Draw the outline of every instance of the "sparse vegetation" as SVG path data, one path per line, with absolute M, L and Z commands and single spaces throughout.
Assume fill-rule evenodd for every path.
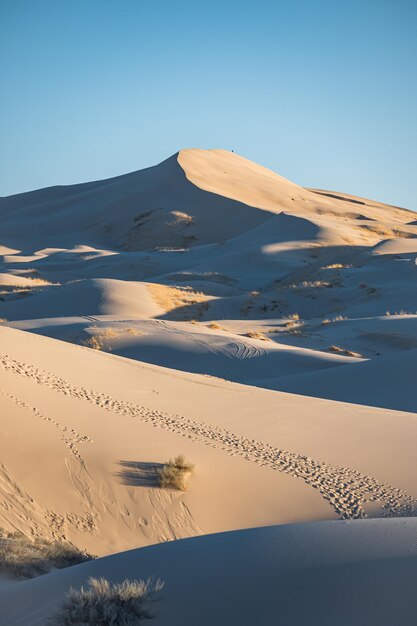
M 358 358 L 363 358 L 363 355 L 359 353 L 349 350 L 340 347 L 335 345 L 331 345 L 328 349 L 329 352 L 340 354 L 347 356 Z
M 97 335 L 82 341 L 81 344 L 82 346 L 97 350 L 109 350 L 109 348 L 103 344 L 103 338 L 99 336 L 101 335 Z
M 111 351 L 110 340 L 120 338 L 125 333 L 134 336 L 142 336 L 146 334 L 134 327 L 125 328 L 125 327 L 116 328 L 110 327 L 102 328 L 94 326 L 89 328 L 89 330 L 95 332 L 95 334 L 82 341 L 81 345 L 97 350 Z
M 184 491 L 186 490 L 186 479 L 194 470 L 194 465 L 188 462 L 183 455 L 179 455 L 173 459 L 171 459 L 158 470 L 159 485 L 163 488 Z
M 334 283 L 327 281 L 319 280 L 314 281 L 303 281 L 299 283 L 292 283 L 287 286 L 292 289 L 313 288 L 331 288 L 337 285 Z
M 330 319 L 328 318 L 323 319 L 321 322 L 323 325 L 335 322 L 344 321 L 348 319 L 346 316 L 338 315 Z
M 214 322 L 213 322 L 208 325 L 208 328 L 215 330 L 224 330 L 218 323 Z
M 134 327 L 129 327 L 125 329 L 124 329 L 126 333 L 127 333 L 134 336 L 142 336 L 146 334 Z M 123 331 L 123 329 L 121 330 Z
M 263 332 L 254 330 L 251 330 L 245 333 L 246 338 L 247 337 L 264 341 L 268 341 L 269 339 Z
M 194 291 L 193 287 L 187 286 L 170 286 L 153 283 L 149 283 L 148 287 L 155 302 L 173 319 L 188 321 L 201 319 L 202 315 L 208 308 L 208 303 L 212 298 L 201 292 Z
M 386 311 L 385 316 L 412 316 L 417 315 L 417 311 L 416 313 L 409 312 L 402 310 L 400 311 L 394 312 Z
M 40 538 L 30 539 L 20 533 L 7 533 L 0 530 L 0 572 L 8 576 L 23 579 L 32 578 L 46 573 L 55 568 L 61 569 L 91 559 L 92 557 L 80 551 L 71 544 L 63 541 L 49 542 Z
M 60 611 L 47 622 L 52 626 L 65 626 L 73 624 L 88 626 L 101 624 L 105 626 L 133 626 L 153 617 L 148 605 L 157 599 L 157 595 L 165 585 L 159 578 L 155 583 L 152 579 L 142 580 L 125 580 L 121 583 L 111 583 L 104 578 L 89 578 L 88 583 L 88 588 L 81 587 L 79 590 L 70 588 Z

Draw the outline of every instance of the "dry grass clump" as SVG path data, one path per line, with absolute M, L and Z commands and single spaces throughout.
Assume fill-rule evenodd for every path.
M 103 343 L 103 339 L 99 336 L 101 335 L 97 335 L 82 341 L 81 344 L 82 346 L 97 350 L 109 350 L 110 348 Z
M 29 279 L 33 282 L 42 285 L 46 285 L 59 284 L 57 283 L 52 283 L 46 279 L 43 278 L 38 270 L 34 268 L 28 268 L 21 277 Z
M 175 218 L 174 222 L 172 224 L 192 224 L 194 220 L 193 216 L 190 215 L 184 212 L 178 211 L 171 211 L 171 215 Z
M 215 330 L 224 330 L 218 323 L 214 322 L 213 322 L 208 325 L 208 328 Z
M 60 569 L 67 567 L 89 560 L 91 556 L 81 552 L 74 546 L 64 541 L 50 542 L 39 538 L 32 540 L 20 533 L 12 533 L 8 534 L 3 532 L 0 536 L 0 572 L 12 577 L 24 579 L 31 578 L 44 574 L 55 568 Z
M 208 302 L 211 298 L 201 292 L 194 291 L 192 287 L 188 286 L 170 286 L 153 283 L 148 283 L 151 294 L 156 303 L 167 313 L 172 313 L 174 318 L 183 320 L 200 319 L 205 310 L 208 308 Z
M 55 626 L 79 625 L 90 626 L 101 624 L 105 626 L 133 626 L 153 617 L 147 605 L 157 599 L 157 595 L 165 584 L 159 579 L 155 582 L 150 578 L 146 580 L 125 580 L 121 583 L 111 583 L 104 578 L 89 578 L 87 582 L 89 588 L 82 587 L 78 590 L 70 587 L 60 611 L 49 620 L 49 624 Z
M 412 316 L 417 315 L 417 311 L 416 313 L 409 312 L 402 310 L 400 311 L 394 312 L 386 311 L 385 316 Z
M 263 332 L 254 330 L 250 330 L 243 335 L 250 338 L 261 340 L 264 341 L 268 341 L 269 339 Z
M 170 459 L 163 467 L 157 470 L 158 472 L 159 483 L 162 488 L 173 489 L 182 491 L 186 491 L 186 479 L 194 470 L 194 465 L 186 461 L 184 455 L 179 455 L 173 459 Z
M 134 327 L 131 327 L 124 329 L 126 333 L 127 333 L 134 336 L 144 336 L 145 334 L 145 333 L 139 330 Z
M 213 282 L 230 286 L 235 285 L 238 281 L 225 275 L 218 272 L 206 272 L 202 273 L 187 271 L 181 272 L 168 275 L 168 279 L 173 282 L 177 282 L 204 281 Z
M 125 333 L 134 336 L 142 336 L 146 334 L 134 327 L 120 328 L 115 329 L 111 327 L 104 328 L 94 327 L 90 327 L 90 331 L 97 331 L 94 335 L 82 341 L 81 345 L 97 350 L 111 351 L 110 341 L 120 337 Z
M 347 356 L 358 358 L 363 358 L 363 355 L 359 353 L 349 350 L 340 347 L 335 345 L 331 345 L 328 349 L 329 352 L 340 354 Z
M 309 288 L 331 288 L 336 285 L 333 283 L 326 281 L 321 280 L 318 280 L 314 281 L 303 281 L 300 283 L 292 283 L 287 286 L 292 289 Z
M 295 332 L 295 330 L 304 325 L 304 323 L 301 319 L 299 314 L 297 313 L 293 313 L 288 316 L 289 321 L 288 321 L 284 323 L 284 327 L 290 332 Z
M 321 322 L 322 326 L 323 325 L 335 322 L 344 321 L 348 319 L 346 316 L 338 315 L 330 319 L 328 318 L 323 319 Z

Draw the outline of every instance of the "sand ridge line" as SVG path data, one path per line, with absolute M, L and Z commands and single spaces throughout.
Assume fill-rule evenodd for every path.
M 69 396 L 84 400 L 121 415 L 137 418 L 158 428 L 163 428 L 196 442 L 201 442 L 214 448 L 223 450 L 232 456 L 237 455 L 251 462 L 303 479 L 305 483 L 319 490 L 322 496 L 342 519 L 354 519 L 366 517 L 364 506 L 367 502 L 376 502 L 381 504 L 382 513 L 387 517 L 417 515 L 417 501 L 403 490 L 378 481 L 353 469 L 333 465 L 299 454 L 283 450 L 259 441 L 239 436 L 222 428 L 199 423 L 179 415 L 170 415 L 159 410 L 151 409 L 125 401 L 115 399 L 102 393 L 75 386 L 53 374 L 40 370 L 29 364 L 19 362 L 7 355 L 0 353 L 0 365 L 7 371 L 24 376 L 40 384 Z

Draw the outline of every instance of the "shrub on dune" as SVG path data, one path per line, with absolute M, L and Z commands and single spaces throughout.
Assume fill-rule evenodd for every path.
M 185 457 L 183 455 L 179 455 L 173 459 L 171 459 L 158 470 L 159 485 L 163 488 L 174 489 L 182 491 L 186 490 L 186 479 L 188 475 L 192 473 L 194 469 L 194 465 L 186 461 Z
M 80 563 L 90 559 L 89 555 L 81 552 L 73 545 L 63 541 L 49 542 L 39 538 L 32 540 L 19 533 L 0 535 L 0 572 L 16 578 L 30 578 L 47 573 L 54 568 L 60 569 Z
M 165 586 L 159 579 L 155 582 L 151 579 L 145 580 L 125 580 L 121 583 L 112 584 L 104 578 L 89 578 L 88 583 L 88 588 L 81 587 L 79 590 L 70 588 L 60 611 L 47 622 L 52 626 L 82 625 L 89 626 L 100 624 L 104 626 L 133 626 L 153 617 L 148 607 L 149 603 L 157 599 L 157 593 Z

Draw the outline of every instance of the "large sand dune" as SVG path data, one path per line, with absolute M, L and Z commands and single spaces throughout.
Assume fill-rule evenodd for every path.
M 415 553 L 406 556 L 417 510 L 417 475 L 414 461 L 417 433 L 414 379 L 417 361 L 417 229 L 413 212 L 340 192 L 304 188 L 233 153 L 221 150 L 183 150 L 155 167 L 112 179 L 64 187 L 54 187 L 0 199 L 0 531 L 20 531 L 30 538 L 63 539 L 100 556 L 169 541 L 232 530 L 236 532 L 120 554 L 24 583 L 8 583 L 3 594 L 1 624 L 40 624 L 55 607 L 69 584 L 80 584 L 92 573 L 117 579 L 155 574 L 167 580 L 155 624 L 274 623 L 276 615 L 287 624 L 336 624 L 412 625 L 413 610 L 409 581 L 415 570 Z M 160 488 L 157 470 L 169 458 L 182 453 L 196 465 L 185 492 Z M 209 587 L 214 600 L 201 616 L 197 606 L 207 604 Z M 253 595 L 249 602 L 238 603 L 248 585 Z M 346 600 L 346 594 L 357 598 L 358 611 Z M 240 529 L 276 525 L 254 532 Z M 174 581 L 175 561 L 183 563 Z M 227 601 L 223 592 L 232 579 Z M 308 601 L 300 603 L 297 588 Z M 204 558 L 207 570 L 196 566 Z

